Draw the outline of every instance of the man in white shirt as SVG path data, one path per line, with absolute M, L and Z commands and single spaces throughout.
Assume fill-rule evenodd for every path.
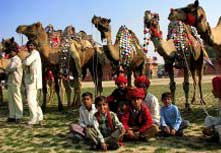
M 38 51 L 34 48 L 36 47 L 35 42 L 31 41 L 28 41 L 26 46 L 30 54 L 26 58 L 23 62 L 24 65 L 26 66 L 24 72 L 24 79 L 27 96 L 27 98 L 30 114 L 30 119 L 28 123 L 30 125 L 40 124 L 43 119 L 43 114 L 41 108 L 38 103 L 37 99 L 37 95 L 38 89 L 42 89 L 42 67 L 40 55 Z
M 6 70 L 5 70 L 8 75 L 7 83 L 8 87 L 8 94 L 9 116 L 6 122 L 12 122 L 19 123 L 21 118 L 23 117 L 23 106 L 21 92 L 20 87 L 21 89 L 23 71 L 22 66 L 21 59 L 17 56 L 18 48 L 14 48 L 9 54 L 11 58 L 10 60 L 10 64 L 6 67 Z
M 148 92 L 149 84 L 150 86 L 150 81 L 147 77 L 143 75 L 144 76 L 139 76 L 136 78 L 134 83 L 136 87 L 141 88 L 143 88 L 145 90 L 146 94 L 145 99 L 144 97 L 144 102 L 148 107 L 150 110 L 153 122 L 155 124 L 159 126 L 160 124 L 160 107 L 157 97 L 152 94 Z

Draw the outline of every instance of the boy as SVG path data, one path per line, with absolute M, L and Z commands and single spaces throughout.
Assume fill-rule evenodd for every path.
M 123 125 L 119 121 L 115 113 L 109 111 L 108 104 L 106 100 L 106 97 L 102 96 L 98 96 L 100 97 L 96 97 L 95 101 L 95 105 L 97 109 L 97 111 L 94 116 L 93 121 L 93 128 L 87 129 L 87 137 L 90 138 L 97 149 L 100 149 L 104 151 L 109 150 L 118 149 L 119 147 L 119 139 L 120 141 L 125 132 Z
M 131 140 L 147 140 L 152 137 L 157 133 L 158 129 L 159 128 L 155 125 L 151 123 L 153 123 L 152 119 L 151 114 L 148 108 L 144 103 L 143 105 L 143 99 L 145 95 L 145 93 L 143 89 L 141 88 L 133 88 L 128 91 L 128 96 L 132 103 L 132 106 L 129 107 L 125 110 L 123 115 L 122 116 L 122 122 L 126 130 L 126 139 Z
M 107 101 L 109 106 L 109 109 L 115 113 L 119 114 L 120 116 L 120 113 L 122 110 L 124 106 L 125 105 L 126 105 L 128 100 L 126 99 L 127 89 L 127 84 L 128 82 L 126 78 L 122 73 L 121 75 L 120 75 L 115 79 L 115 83 L 117 86 L 117 88 L 113 91 L 111 95 L 107 97 Z
M 23 71 L 22 66 L 21 59 L 17 56 L 18 50 L 18 48 L 14 48 L 9 54 L 9 55 L 11 58 L 11 60 L 9 66 L 7 66 L 6 71 L 6 72 L 8 75 L 7 86 L 8 84 L 8 96 L 9 104 L 8 102 L 9 108 L 9 117 L 7 120 L 7 122 L 12 122 L 19 123 L 23 115 L 23 106 L 20 88 L 21 88 Z
M 82 102 L 83 102 L 80 108 L 79 109 L 79 118 L 80 116 L 79 124 L 71 124 L 70 129 L 73 135 L 73 140 L 77 142 L 82 139 L 85 138 L 85 134 L 86 128 L 88 128 L 92 127 L 92 120 L 95 113 L 97 111 L 94 104 L 93 103 L 93 97 L 92 93 L 88 92 L 86 92 L 82 94 Z
M 170 92 L 165 92 L 164 94 L 163 92 L 161 99 L 164 105 L 165 106 L 161 107 L 160 113 L 161 115 L 160 124 L 162 132 L 162 134 L 166 136 L 170 135 L 174 136 L 175 135 L 179 136 L 183 136 L 183 130 L 189 126 L 189 121 L 185 120 L 182 120 L 180 113 L 177 107 L 171 103 L 171 98 L 172 96 Z
M 136 78 L 134 83 L 136 87 L 141 88 L 143 88 L 145 92 L 145 95 L 144 102 L 148 107 L 151 113 L 152 118 L 153 122 L 154 125 L 155 123 L 158 127 L 160 124 L 160 106 L 158 100 L 154 95 L 149 92 L 148 93 L 148 89 L 150 85 L 150 81 L 146 76 L 142 75 L 143 76 L 139 76 Z

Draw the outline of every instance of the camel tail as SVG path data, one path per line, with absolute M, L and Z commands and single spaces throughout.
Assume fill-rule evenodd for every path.
M 221 16 L 220 16 L 218 21 L 217 26 L 221 26 Z

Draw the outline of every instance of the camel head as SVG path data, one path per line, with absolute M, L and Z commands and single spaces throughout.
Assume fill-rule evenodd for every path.
M 35 41 L 37 44 L 42 41 L 47 41 L 47 34 L 44 29 L 41 23 L 39 22 L 29 25 L 21 25 L 17 27 L 16 32 L 22 34 L 24 34 L 28 39 L 29 40 Z
M 146 12 L 145 10 L 144 17 L 144 26 L 149 29 L 152 27 L 155 27 L 159 25 L 159 15 L 156 13 L 151 13 L 151 11 L 147 10 Z
M 110 32 L 111 30 L 110 24 L 111 20 L 109 19 L 100 17 L 94 16 L 91 21 L 95 26 L 101 33 L 101 39 L 103 40 L 105 37 L 105 33 Z
M 1 43 L 2 47 L 1 51 L 7 53 L 5 54 L 9 54 L 12 50 L 17 50 L 19 47 L 19 45 L 15 42 L 14 37 L 10 37 L 12 38 L 4 39 L 3 39 Z
M 204 10 L 199 4 L 198 0 L 195 0 L 195 2 L 186 6 L 186 7 L 181 8 L 171 9 L 171 11 L 169 15 L 168 19 L 172 21 L 173 20 L 179 20 L 185 22 L 185 23 L 196 27 L 200 33 L 203 32 L 209 32 L 211 33 L 210 27 L 207 21 L 206 14 Z
M 159 18 L 159 14 L 155 13 L 151 13 L 151 11 L 145 11 L 144 18 L 144 27 L 150 30 L 149 31 L 149 32 L 152 38 L 153 37 L 162 38 L 162 32 L 160 31 Z

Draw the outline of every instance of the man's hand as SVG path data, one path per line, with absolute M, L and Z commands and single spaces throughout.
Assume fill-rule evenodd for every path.
M 171 129 L 171 130 L 170 134 L 173 135 L 177 134 L 176 133 L 176 130 L 175 129 Z
M 101 148 L 103 151 L 107 151 L 107 144 L 105 143 L 101 143 Z

